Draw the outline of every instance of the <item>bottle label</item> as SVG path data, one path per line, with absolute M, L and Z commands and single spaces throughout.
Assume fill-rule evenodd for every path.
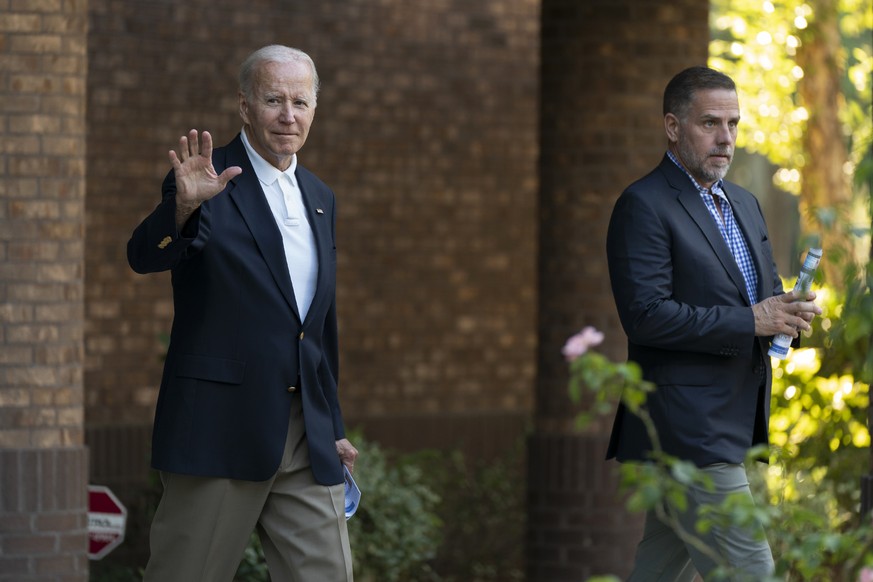
M 794 287 L 794 291 L 799 293 L 806 294 L 810 289 L 814 279 L 814 275 L 820 261 L 822 254 L 822 250 L 817 248 L 810 248 L 808 251 L 799 275 Z M 791 337 L 784 334 L 778 334 L 773 340 L 770 348 L 768 352 L 769 356 L 781 359 L 786 358 L 790 349 L 791 341 Z
M 784 359 L 788 354 L 790 346 L 790 342 L 786 345 L 780 345 L 775 340 L 768 351 L 768 355 L 780 359 Z

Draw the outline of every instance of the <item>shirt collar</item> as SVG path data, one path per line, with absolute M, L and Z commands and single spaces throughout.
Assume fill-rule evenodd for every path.
M 679 161 L 671 150 L 667 150 L 667 154 L 670 159 L 678 168 L 682 170 L 692 183 L 697 190 L 702 194 L 707 194 L 711 193 L 719 196 L 725 198 L 723 187 L 723 180 L 721 179 L 714 183 L 710 189 L 705 188 L 698 183 L 694 178 Z
M 265 185 L 270 186 L 279 179 L 283 174 L 288 177 L 291 183 L 296 186 L 295 174 L 297 163 L 297 156 L 294 154 L 290 165 L 284 172 L 275 167 L 262 157 L 252 146 L 248 139 L 244 127 L 241 131 L 241 138 L 244 145 L 253 168 L 259 180 Z

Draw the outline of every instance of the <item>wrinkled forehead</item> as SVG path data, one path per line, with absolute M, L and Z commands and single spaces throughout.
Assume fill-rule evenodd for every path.
M 700 89 L 695 91 L 692 96 L 689 109 L 692 114 L 696 116 L 705 113 L 715 113 L 732 115 L 738 117 L 739 115 L 739 101 L 736 91 L 718 88 L 719 89 Z
M 272 92 L 277 91 L 290 94 L 304 94 L 312 98 L 314 91 L 314 77 L 310 67 L 304 60 L 287 62 L 267 61 L 260 64 L 256 69 L 253 76 L 253 90 L 257 93 Z

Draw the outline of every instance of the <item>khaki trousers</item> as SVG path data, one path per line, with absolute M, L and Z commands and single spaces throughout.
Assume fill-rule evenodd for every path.
M 196 477 L 171 473 L 160 473 L 164 491 L 151 526 L 150 537 L 151 555 L 145 571 L 144 582 L 232 582 L 253 529 L 258 530 L 272 582 L 353 582 L 352 561 L 344 511 L 344 484 L 327 487 L 315 483 L 309 465 L 309 455 L 303 426 L 302 407 L 299 396 L 294 399 L 284 455 L 277 473 L 272 479 L 262 482 Z
M 705 535 L 696 530 L 698 508 L 704 504 L 719 505 L 731 492 L 751 496 L 747 475 L 743 465 L 720 463 L 701 468 L 712 480 L 715 488 L 712 492 L 697 486 L 690 487 L 687 492 L 688 509 L 676 517 L 685 531 L 691 533 L 720 555 L 727 564 L 739 572 L 730 580 L 756 582 L 773 575 L 774 563 L 770 548 L 761 525 L 752 529 L 712 527 Z M 698 572 L 705 581 L 711 580 L 716 565 L 710 557 L 691 546 L 686 546 L 670 526 L 660 520 L 653 511 L 648 511 L 646 518 L 643 538 L 637 547 L 634 568 L 627 582 L 692 582 Z

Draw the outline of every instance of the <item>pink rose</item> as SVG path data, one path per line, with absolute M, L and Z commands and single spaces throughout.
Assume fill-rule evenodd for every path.
M 586 326 L 579 332 L 568 339 L 562 349 L 562 353 L 568 362 L 573 361 L 588 351 L 589 348 L 600 344 L 604 338 L 604 334 L 591 326 Z

